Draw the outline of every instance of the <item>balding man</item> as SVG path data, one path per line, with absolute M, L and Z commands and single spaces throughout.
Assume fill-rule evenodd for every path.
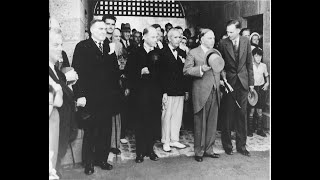
M 197 48 L 193 49 L 188 53 L 186 61 L 183 70 L 185 75 L 187 75 L 195 77 L 193 81 L 192 93 L 192 97 L 194 109 L 194 142 L 195 160 L 199 162 L 203 162 L 203 156 L 208 157 L 215 158 L 219 158 L 219 154 L 213 153 L 213 146 L 216 138 L 216 134 L 218 113 L 218 107 L 220 100 L 220 73 L 215 73 L 206 63 L 205 55 L 208 51 L 212 51 L 214 54 L 211 56 L 219 56 L 219 52 L 213 48 L 215 43 L 215 37 L 214 33 L 211 29 L 207 29 L 203 28 L 200 32 L 199 38 L 200 44 Z
M 186 80 L 183 74 L 183 68 L 186 56 L 185 51 L 181 50 L 179 47 L 182 37 L 178 29 L 174 28 L 169 30 L 168 35 L 169 44 L 162 49 L 160 61 L 161 69 L 160 68 L 161 76 L 161 82 L 163 94 L 162 104 L 163 102 L 162 120 L 161 118 L 162 126 L 162 137 L 161 141 L 163 144 L 163 150 L 166 152 L 170 152 L 171 150 L 170 146 L 181 149 L 187 147 L 179 142 L 179 134 L 181 126 L 182 120 L 184 101 L 184 96 L 188 97 L 187 87 Z
M 135 117 L 136 147 L 136 162 L 139 163 L 143 162 L 145 156 L 149 156 L 151 160 L 156 161 L 160 158 L 155 153 L 153 149 L 154 144 L 153 140 L 155 132 L 160 127 L 156 127 L 161 122 L 161 100 L 162 96 L 160 82 L 158 67 L 158 61 L 159 49 L 155 49 L 157 41 L 157 30 L 153 27 L 144 28 L 143 34 L 144 44 L 132 53 L 127 65 L 128 67 L 128 82 L 131 95 L 134 102 L 134 107 L 137 113 Z
M 119 76 L 118 66 L 114 50 L 110 50 L 109 44 L 103 42 L 106 38 L 106 31 L 107 27 L 104 21 L 94 19 L 90 24 L 91 37 L 78 43 L 75 48 L 72 65 L 78 73 L 79 79 L 77 83 L 78 85 L 73 86 L 75 94 L 77 98 L 77 103 L 79 106 L 83 106 L 83 110 L 89 113 L 92 117 L 84 125 L 84 133 L 82 150 L 83 156 L 83 160 L 85 168 L 84 172 L 88 175 L 94 173 L 94 165 L 99 166 L 104 170 L 111 170 L 113 167 L 107 161 L 110 150 L 112 120 L 112 116 L 118 113 L 117 105 L 116 104 L 119 100 L 120 87 L 118 82 Z

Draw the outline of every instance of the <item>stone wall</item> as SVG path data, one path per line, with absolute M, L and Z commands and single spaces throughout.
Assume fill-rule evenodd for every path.
M 84 33 L 88 23 L 88 0 L 49 0 L 49 9 L 50 15 L 55 17 L 59 22 L 61 26 L 64 40 L 63 43 L 63 48 L 66 52 L 71 65 L 74 49 L 76 44 L 80 41 L 84 39 Z

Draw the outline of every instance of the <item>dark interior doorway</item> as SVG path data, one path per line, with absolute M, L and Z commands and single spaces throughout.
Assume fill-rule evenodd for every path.
M 263 14 L 261 14 L 257 15 L 249 16 L 245 18 L 247 21 L 247 27 L 251 30 L 251 34 L 253 32 L 256 32 L 260 34 L 261 35 L 263 35 Z M 261 48 L 263 45 L 263 39 L 260 39 L 259 44 Z

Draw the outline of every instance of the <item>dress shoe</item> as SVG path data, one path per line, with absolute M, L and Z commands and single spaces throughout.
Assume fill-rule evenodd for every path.
M 199 162 L 202 162 L 203 161 L 203 157 L 199 156 L 195 156 L 195 160 Z
M 94 173 L 94 164 L 92 163 L 87 163 L 85 166 L 84 173 L 88 175 L 90 175 Z
M 167 152 L 171 152 L 171 148 L 170 148 L 169 144 L 165 143 L 167 144 L 163 144 L 163 151 Z
M 249 137 L 253 137 L 253 132 L 251 131 L 249 131 L 247 135 Z
M 172 147 L 174 147 L 179 149 L 183 149 L 187 147 L 183 144 L 180 144 L 182 143 L 175 141 L 177 142 L 171 143 L 168 144 Z
M 110 150 L 113 154 L 120 155 L 121 153 L 121 151 L 117 148 L 111 148 Z
M 159 160 L 159 157 L 153 152 L 152 151 L 149 155 L 150 160 L 157 161 Z
M 204 153 L 203 157 L 204 156 L 205 157 L 218 158 L 220 157 L 220 155 L 215 153 L 211 154 Z
M 138 154 L 140 155 L 137 155 L 135 161 L 136 163 L 140 163 L 144 161 L 144 156 L 142 154 Z
M 230 148 L 226 149 L 225 148 L 225 153 L 229 155 L 233 155 L 233 150 Z
M 113 169 L 113 166 L 110 164 L 106 162 L 108 161 L 99 161 L 101 162 L 96 162 L 95 165 L 100 167 L 101 169 L 105 170 L 109 170 Z
M 250 157 L 251 156 L 249 152 L 245 149 L 239 149 L 236 151 L 243 155 Z

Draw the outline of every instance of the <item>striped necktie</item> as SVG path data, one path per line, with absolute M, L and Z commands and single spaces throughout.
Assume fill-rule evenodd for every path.
M 101 52 L 103 53 L 103 49 L 101 41 L 100 43 L 99 41 L 98 45 Z

